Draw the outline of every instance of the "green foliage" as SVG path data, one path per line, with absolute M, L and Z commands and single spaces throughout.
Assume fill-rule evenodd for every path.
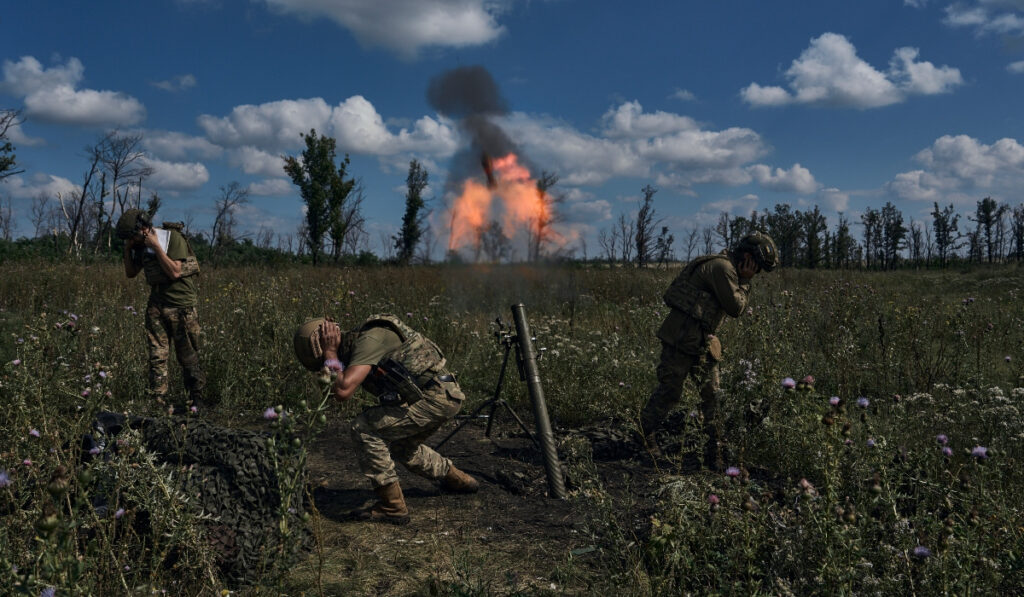
M 423 222 L 424 216 L 421 212 L 425 206 L 425 201 L 422 194 L 428 183 L 428 173 L 418 161 L 414 159 L 410 163 L 407 178 L 406 208 L 399 233 L 395 238 L 395 246 L 398 251 L 396 261 L 403 266 L 409 264 L 413 257 L 416 248 L 423 233 Z

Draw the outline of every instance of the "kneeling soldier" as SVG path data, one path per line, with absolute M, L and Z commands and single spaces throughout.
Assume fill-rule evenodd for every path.
M 409 470 L 427 479 L 439 481 L 442 490 L 455 493 L 474 493 L 480 486 L 474 478 L 455 467 L 452 462 L 423 443 L 430 436 L 459 412 L 465 397 L 452 374 L 445 368 L 446 360 L 434 343 L 392 315 L 377 315 L 351 331 L 343 332 L 335 322 L 321 318 L 307 321 L 295 331 L 294 348 L 299 361 L 310 371 L 331 370 L 336 376 L 331 390 L 338 400 L 348 400 L 360 386 L 378 398 L 380 404 L 364 410 L 351 424 L 351 432 L 362 472 L 370 480 L 379 502 L 359 516 L 364 519 L 399 524 L 408 522 L 408 511 L 394 465 L 395 459 Z

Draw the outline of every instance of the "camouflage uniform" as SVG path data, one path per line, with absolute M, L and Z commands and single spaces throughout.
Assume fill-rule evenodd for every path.
M 443 480 L 452 466 L 451 461 L 423 443 L 430 436 L 459 412 L 465 397 L 454 378 L 445 368 L 445 359 L 435 344 L 393 316 L 379 315 L 371 318 L 362 326 L 345 334 L 338 356 L 349 365 L 374 364 L 374 371 L 364 381 L 361 387 L 380 399 L 380 404 L 367 409 L 353 420 L 351 430 L 361 470 L 376 489 L 398 481 L 394 460 L 412 472 L 430 480 Z M 406 372 L 406 383 L 387 381 L 382 374 L 383 369 L 395 368 L 395 363 Z
M 176 357 L 183 371 L 184 383 L 193 404 L 202 403 L 206 380 L 199 362 L 199 343 L 200 331 L 196 306 L 197 301 L 196 276 L 199 271 L 198 263 L 187 239 L 180 233 L 181 225 L 164 223 L 164 229 L 168 235 L 166 253 L 170 259 L 179 261 L 181 265 L 180 277 L 172 281 L 163 270 L 155 254 L 142 248 L 135 249 L 130 256 L 136 267 L 142 270 L 151 289 L 147 305 L 145 322 L 149 360 L 149 389 L 152 396 L 165 402 L 169 391 L 168 376 L 168 363 L 170 347 L 173 341 Z
M 696 258 L 673 281 L 664 297 L 665 303 L 672 309 L 657 333 L 662 343 L 661 360 L 657 369 L 658 385 L 652 393 L 641 414 L 641 430 L 647 437 L 660 426 L 671 409 L 680 401 L 683 384 L 691 375 L 700 387 L 701 407 L 708 439 L 706 454 L 713 464 L 717 458 L 720 433 L 718 415 L 719 376 L 718 363 L 722 358 L 720 341 L 713 334 L 726 316 L 739 317 L 747 305 L 750 289 L 750 280 L 739 278 L 733 258 L 726 253 Z

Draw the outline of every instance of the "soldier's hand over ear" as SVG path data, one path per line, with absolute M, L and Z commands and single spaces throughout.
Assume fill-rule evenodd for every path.
M 747 253 L 742 261 L 739 265 L 737 272 L 740 278 L 751 279 L 759 270 L 758 266 L 751 255 Z
M 320 327 L 321 331 L 322 345 L 325 354 L 330 354 L 335 355 L 340 344 L 341 334 L 340 329 L 336 323 L 329 321 L 324 321 Z

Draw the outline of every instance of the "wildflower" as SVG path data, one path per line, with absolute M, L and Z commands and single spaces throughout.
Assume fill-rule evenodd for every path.
M 17 340 L 18 345 L 19 344 L 23 344 L 24 343 L 24 339 L 19 337 Z
M 193 414 L 198 412 L 198 410 L 197 406 L 193 405 L 191 406 L 190 407 L 190 412 L 194 413 Z
M 853 443 L 851 439 L 847 438 L 844 442 L 845 445 L 849 446 Z
M 922 559 L 932 556 L 932 553 L 926 546 L 919 545 L 913 549 L 913 556 Z
M 1012 360 L 1010 355 L 1008 355 L 1004 357 L 1005 362 L 1009 363 Z
M 47 587 L 41 591 L 39 597 L 55 597 L 56 593 L 56 587 Z
M 10 362 L 12 366 L 18 366 L 22 364 L 22 360 L 20 359 L 15 359 Z
M 22 463 L 24 467 L 25 466 L 28 467 L 33 465 L 31 464 L 33 464 L 30 458 L 25 458 Z
M 11 482 L 8 472 L 5 470 L 0 470 L 0 488 L 4 488 L 10 486 Z
M 618 383 L 619 387 L 624 387 L 625 385 L 625 383 L 621 381 Z
M 737 478 L 740 474 L 740 470 L 736 467 L 728 467 L 725 472 L 726 475 L 732 478 Z
M 348 293 L 350 296 L 354 296 L 356 294 L 355 291 L 350 290 Z
M 812 375 L 808 375 L 803 378 L 803 383 L 809 386 L 813 385 L 815 381 L 815 379 Z
M 37 429 L 33 428 L 27 433 L 31 436 L 38 438 L 40 437 L 40 433 Z
M 268 420 L 272 420 L 279 417 L 279 413 L 272 407 L 268 407 L 263 413 L 263 417 Z
M 945 446 L 948 442 L 948 437 L 944 434 L 940 434 L 936 436 L 936 440 L 939 444 Z
M 87 383 L 91 381 L 92 377 L 91 374 L 88 374 L 84 376 L 83 381 Z
M 123 508 L 119 508 L 114 514 L 114 519 L 119 519 L 125 514 L 125 510 Z
M 953 453 L 952 449 L 950 447 L 946 446 L 942 448 L 942 454 L 946 457 L 951 457 Z
M 94 446 L 89 450 L 89 454 L 91 455 L 95 455 L 99 454 L 101 450 L 98 446 Z
M 406 312 L 406 316 L 408 317 L 412 317 L 413 315 L 413 313 L 411 312 Z
M 98 374 L 101 379 L 105 379 L 108 377 L 108 373 L 106 371 L 102 371 L 102 369 Z
M 796 381 L 789 377 L 787 377 L 782 380 L 781 384 L 783 389 L 788 390 L 793 390 L 796 386 Z
M 716 506 L 720 503 L 720 499 L 717 495 L 712 493 L 708 497 L 708 501 L 711 506 Z
M 867 447 L 871 448 L 875 447 L 876 444 L 874 439 L 873 438 L 869 438 L 866 442 Z
M 89 396 L 91 392 L 90 388 L 86 387 L 81 393 L 81 395 L 83 398 Z
M 988 458 L 987 448 L 983 446 L 976 446 L 971 450 L 971 455 L 979 460 Z
M 862 408 L 866 408 L 869 406 L 870 402 L 866 397 L 860 396 L 857 401 L 857 405 Z
M 829 404 L 833 406 L 838 406 L 840 402 L 840 398 L 837 396 L 833 396 L 829 398 Z

